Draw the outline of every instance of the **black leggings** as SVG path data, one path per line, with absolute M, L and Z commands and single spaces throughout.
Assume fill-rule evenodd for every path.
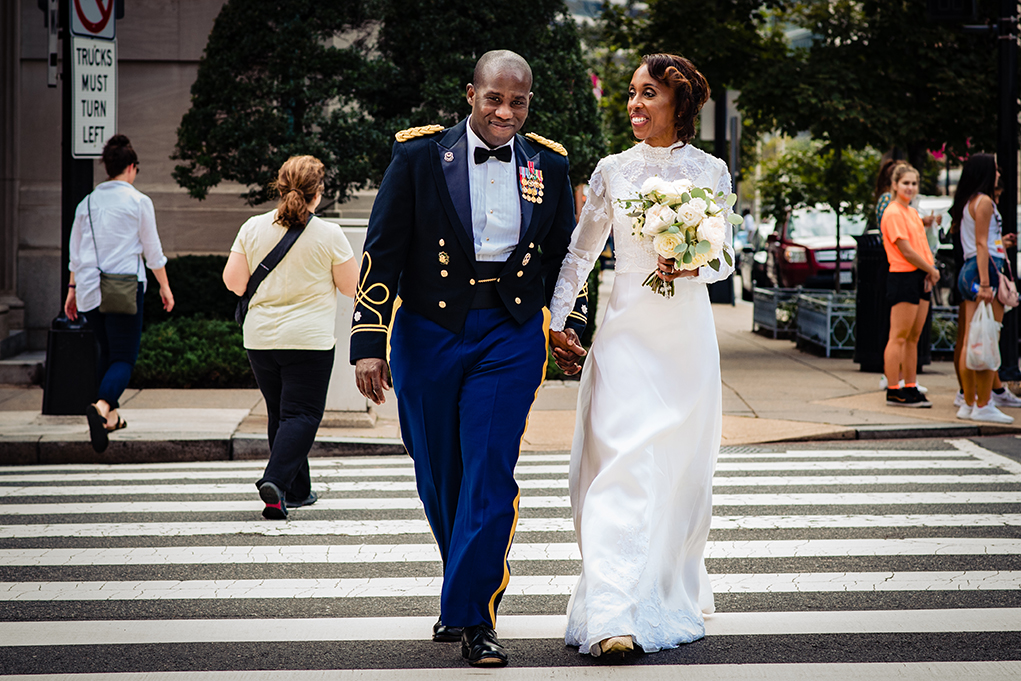
M 324 351 L 312 350 L 246 350 L 259 387 L 264 397 L 269 417 L 268 436 L 271 455 L 263 476 L 255 485 L 271 481 L 286 493 L 286 499 L 295 502 L 305 501 L 311 491 L 308 456 L 324 413 L 326 398 L 335 355 L 334 349 Z

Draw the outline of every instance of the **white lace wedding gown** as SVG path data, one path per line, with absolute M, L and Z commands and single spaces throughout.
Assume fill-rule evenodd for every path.
M 568 607 L 567 645 L 578 645 L 581 653 L 599 654 L 599 641 L 611 636 L 630 634 L 646 653 L 674 647 L 704 637 L 703 614 L 715 610 L 703 553 L 711 522 L 712 480 L 721 438 L 722 404 L 719 351 L 706 283 L 727 277 L 734 269 L 722 261 L 719 273 L 703 266 L 697 278 L 675 280 L 675 295 L 668 300 L 641 285 L 658 264 L 652 247 L 632 237 L 631 221 L 617 200 L 636 197 L 643 182 L 655 174 L 667 180 L 687 178 L 699 186 L 729 193 L 732 187 L 725 163 L 691 146 L 651 147 L 641 143 L 627 151 L 601 160 L 590 181 L 590 193 L 560 275 L 552 305 L 552 330 L 561 330 L 576 296 L 613 228 L 616 262 L 612 296 L 583 368 L 568 481 L 576 531 L 582 555 L 582 571 Z M 729 221 L 726 244 L 732 243 Z

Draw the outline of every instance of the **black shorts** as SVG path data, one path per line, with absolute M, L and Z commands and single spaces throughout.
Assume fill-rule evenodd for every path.
M 931 292 L 925 291 L 925 283 L 926 273 L 920 269 L 909 272 L 888 272 L 886 296 L 887 301 L 891 306 L 901 303 L 908 303 L 916 305 L 922 300 L 931 300 Z

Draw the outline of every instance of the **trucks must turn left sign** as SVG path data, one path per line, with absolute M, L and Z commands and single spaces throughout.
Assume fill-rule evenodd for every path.
M 71 48 L 72 108 L 72 154 L 74 158 L 97 158 L 101 156 L 103 147 L 107 139 L 117 132 L 117 41 L 73 36 Z M 115 0 L 109 0 L 111 6 Z

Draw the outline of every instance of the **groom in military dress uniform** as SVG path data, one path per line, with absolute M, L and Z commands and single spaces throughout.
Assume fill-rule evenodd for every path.
M 434 627 L 434 641 L 461 641 L 462 655 L 474 666 L 503 666 L 508 658 L 495 633 L 497 607 L 510 579 L 507 559 L 518 517 L 519 490 L 513 474 L 530 409 L 545 372 L 549 334 L 549 303 L 575 225 L 573 196 L 564 147 L 536 135 L 519 136 L 531 99 L 531 70 L 523 58 L 507 50 L 483 54 L 466 89 L 472 115 L 453 127 L 427 126 L 400 132 L 373 207 L 363 254 L 352 328 L 351 355 L 360 392 L 380 405 L 391 380 L 398 399 L 402 436 L 415 465 L 417 487 L 444 564 L 440 619 Z M 576 338 L 585 325 L 586 299 L 580 295 L 557 354 L 568 363 L 583 352 Z

